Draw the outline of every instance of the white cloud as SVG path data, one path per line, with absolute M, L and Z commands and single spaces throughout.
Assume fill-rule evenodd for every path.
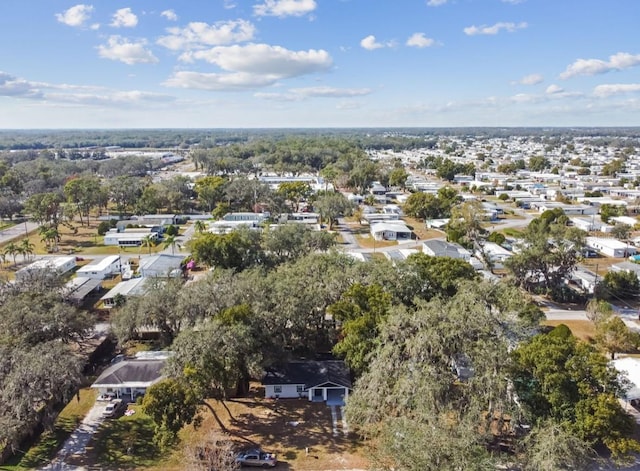
M 361 40 L 360 43 L 361 47 L 368 50 L 373 50 L 385 47 L 384 44 L 377 42 L 375 36 L 373 35 L 369 35 Z
M 18 98 L 25 98 L 41 100 L 48 103 L 59 103 L 91 105 L 113 105 L 118 107 L 143 103 L 161 103 L 174 101 L 176 99 L 169 95 L 136 90 L 127 91 L 117 90 L 96 86 L 65 84 L 55 84 L 29 81 L 16 77 L 4 72 L 0 72 L 0 96 Z
M 113 14 L 112 19 L 110 26 L 117 28 L 125 27 L 130 28 L 135 27 L 138 23 L 138 19 L 136 15 L 132 12 L 131 8 L 120 8 Z
M 179 58 L 186 62 L 202 60 L 216 65 L 228 73 L 203 73 L 188 71 L 178 71 L 163 84 L 171 87 L 192 88 L 208 90 L 236 90 L 270 86 L 282 79 L 291 78 L 328 70 L 332 65 L 332 60 L 329 54 L 323 50 L 293 51 L 277 46 L 262 44 L 250 44 L 246 45 L 221 46 L 206 50 L 186 52 Z
M 9 97 L 34 98 L 42 97 L 42 93 L 34 83 L 16 77 L 7 73 L 0 71 L 0 96 Z
M 302 16 L 315 10 L 317 7 L 315 0 L 265 0 L 264 4 L 258 4 L 254 6 L 254 13 L 258 16 L 274 16 L 278 17 L 295 16 Z
M 79 4 L 68 9 L 62 13 L 55 14 L 56 19 L 60 22 L 69 26 L 76 27 L 80 27 L 84 25 L 90 18 L 93 10 L 93 5 Z
M 373 92 L 367 88 L 357 89 L 337 88 L 325 86 L 315 87 L 294 88 L 285 93 L 275 93 L 259 92 L 254 94 L 254 96 L 265 100 L 285 102 L 301 101 L 310 98 L 348 98 L 367 95 Z
M 224 0 L 224 2 L 223 7 L 226 9 L 232 9 L 236 8 L 237 5 L 236 4 L 233 0 Z
M 146 49 L 147 44 L 146 40 L 141 40 L 137 42 L 131 42 L 127 39 L 120 36 L 115 35 L 109 37 L 106 45 L 102 45 L 98 46 L 98 50 L 100 57 L 119 61 L 129 65 L 144 63 L 157 63 L 158 59 L 153 54 L 150 50 Z
M 225 74 L 213 73 L 203 73 L 188 71 L 178 71 L 162 84 L 168 87 L 183 88 L 218 91 L 223 91 L 243 90 L 272 85 L 280 78 L 279 76 L 251 74 L 242 72 Z
M 174 10 L 170 9 L 161 12 L 160 15 L 166 18 L 167 20 L 172 21 L 177 21 L 178 17 Z
M 490 26 L 485 25 L 479 26 L 472 25 L 474 26 L 467 27 L 463 30 L 465 34 L 470 36 L 479 35 L 496 35 L 502 30 L 509 32 L 514 32 L 520 29 L 524 29 L 528 26 L 526 22 L 515 23 L 511 22 L 500 22 Z
M 296 88 L 289 90 L 293 93 L 305 97 L 314 97 L 337 98 L 351 97 L 368 95 L 373 92 L 371 89 L 365 88 L 354 89 L 329 87 L 323 86 L 325 87 L 314 87 Z
M 546 94 L 556 94 L 564 92 L 564 89 L 559 86 L 555 84 L 552 84 L 548 86 L 545 91 Z
M 220 22 L 210 25 L 203 22 L 191 22 L 184 28 L 173 27 L 166 30 L 169 34 L 158 39 L 157 43 L 171 50 L 186 50 L 211 46 L 216 46 L 249 41 L 253 39 L 255 32 L 255 26 L 251 23 L 241 19 L 236 20 Z
M 427 38 L 424 33 L 415 33 L 409 37 L 406 42 L 406 46 L 422 48 L 433 46 L 435 43 L 435 39 Z
M 593 94 L 598 97 L 608 97 L 612 95 L 640 92 L 640 83 L 636 83 L 632 84 L 603 84 L 599 85 L 594 88 Z
M 440 6 L 445 4 L 449 1 L 447 0 L 428 0 L 427 3 L 428 6 L 433 6 L 431 7 Z
M 507 3 L 515 5 L 516 4 L 522 3 L 526 0 L 502 0 L 503 3 Z
M 640 54 L 634 55 L 627 53 L 620 52 L 609 57 L 609 61 L 605 61 L 598 59 L 578 59 L 567 67 L 565 71 L 560 74 L 560 78 L 565 79 L 580 75 L 594 75 L 603 74 L 612 71 L 617 71 L 640 65 Z
M 292 51 L 282 47 L 263 44 L 250 44 L 246 45 L 221 46 L 206 50 L 189 52 L 182 55 L 181 60 L 191 61 L 195 59 L 202 60 L 214 64 L 227 71 L 276 76 L 282 78 L 298 76 L 316 72 L 328 70 L 332 65 L 331 57 L 325 50 Z
M 540 83 L 544 81 L 544 77 L 540 74 L 531 74 L 521 78 L 518 82 L 519 84 L 526 85 L 535 85 Z

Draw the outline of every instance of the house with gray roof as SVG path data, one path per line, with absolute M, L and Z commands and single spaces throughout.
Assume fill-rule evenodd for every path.
M 151 256 L 145 257 L 140 260 L 139 269 L 140 276 L 144 278 L 155 277 L 177 277 L 182 275 L 182 271 L 181 266 L 184 256 L 180 255 L 158 254 Z
M 111 393 L 115 393 L 116 397 L 132 401 L 137 397 L 144 394 L 148 388 L 165 378 L 163 369 L 171 352 L 152 352 L 154 355 L 142 355 L 129 359 L 122 360 L 108 367 L 96 380 L 90 387 L 98 390 L 100 394 Z
M 343 405 L 352 387 L 351 372 L 344 362 L 340 360 L 301 360 L 289 362 L 278 367 L 268 369 L 262 380 L 265 390 L 265 398 L 305 398 L 313 402 L 324 402 L 328 405 Z

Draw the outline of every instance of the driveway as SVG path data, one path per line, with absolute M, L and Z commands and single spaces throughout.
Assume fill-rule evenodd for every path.
M 67 464 L 65 460 L 72 456 L 82 456 L 85 452 L 86 447 L 95 432 L 103 421 L 102 413 L 106 407 L 106 403 L 96 403 L 76 429 L 66 441 L 50 464 L 39 469 L 42 471 L 80 471 L 87 468 Z

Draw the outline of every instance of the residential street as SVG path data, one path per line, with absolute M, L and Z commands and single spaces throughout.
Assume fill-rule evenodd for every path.
M 24 237 L 26 233 L 30 233 L 38 228 L 38 224 L 29 221 L 25 223 L 23 222 L 11 227 L 0 231 L 0 244 L 16 239 Z

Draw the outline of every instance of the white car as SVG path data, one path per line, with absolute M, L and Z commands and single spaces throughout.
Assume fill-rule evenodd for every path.
M 114 399 L 108 404 L 102 414 L 103 417 L 112 417 L 116 415 L 126 404 L 120 399 Z

